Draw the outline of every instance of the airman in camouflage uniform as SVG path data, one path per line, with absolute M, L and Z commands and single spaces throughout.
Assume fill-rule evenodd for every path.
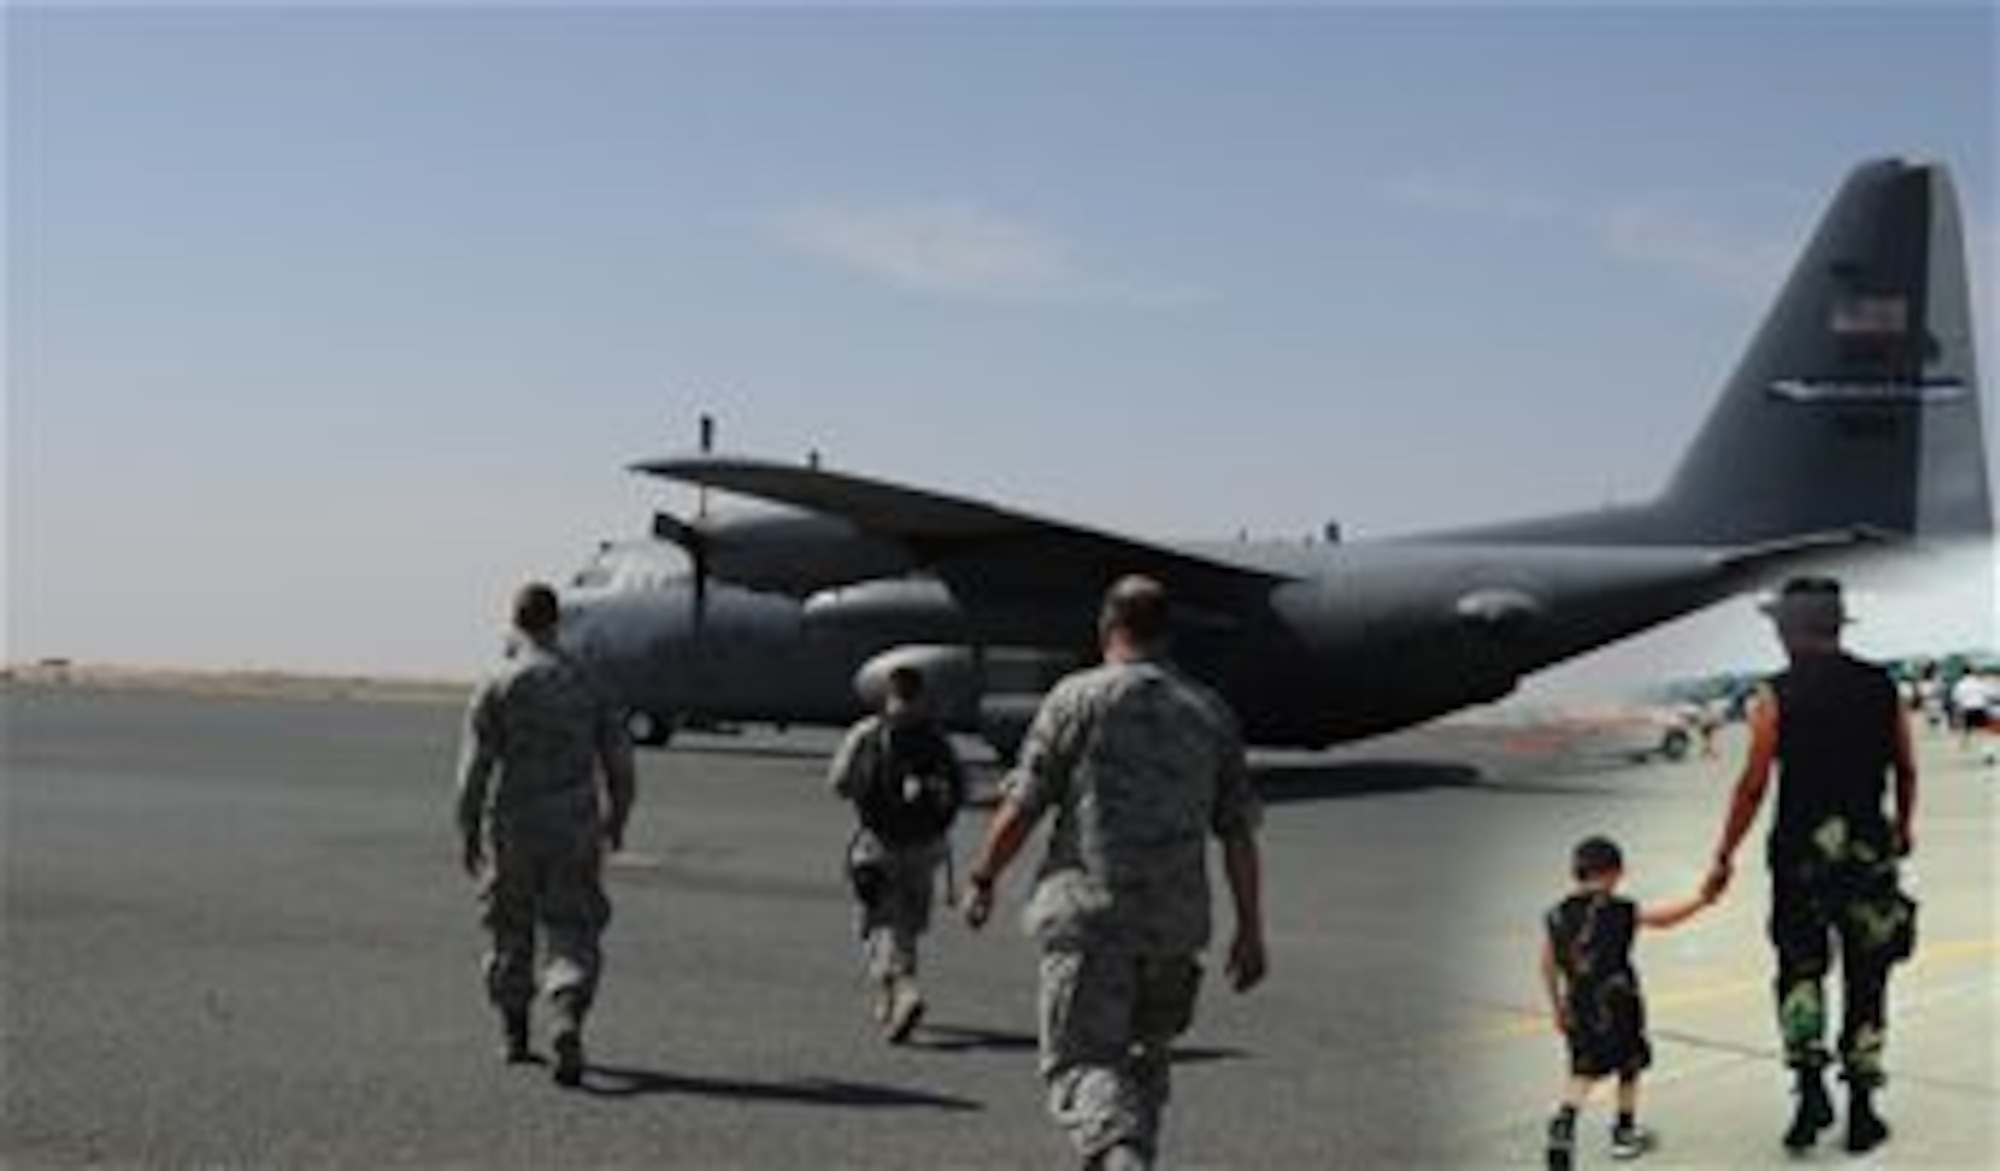
M 1758 696 L 1750 712 L 1752 742 L 1735 790 L 1706 885 L 1718 892 L 1730 881 L 1735 851 L 1757 815 L 1775 763 L 1779 780 L 1778 807 L 1768 842 L 1772 903 L 1769 928 L 1778 963 L 1774 989 L 1786 1058 L 1795 1073 L 1798 1102 L 1783 1144 L 1797 1152 L 1811 1147 L 1835 1116 L 1820 1072 L 1827 1064 L 1824 983 L 1838 942 L 1843 991 L 1839 1051 L 1850 1098 L 1846 1147 L 1864 1153 L 1888 1139 L 1888 1127 L 1875 1111 L 1874 1094 L 1882 1084 L 1886 989 L 1891 967 L 1911 953 L 1915 906 L 1898 888 L 1896 859 L 1910 852 L 1917 780 L 1905 716 L 1887 672 L 1844 654 L 1838 640 L 1845 615 L 1837 582 L 1821 577 L 1789 581 L 1770 608 L 1791 665 Z M 1886 777 L 1895 775 L 1893 820 L 1884 813 Z
M 854 802 L 862 823 L 849 845 L 848 866 L 860 907 L 860 925 L 867 978 L 874 991 L 874 1014 L 890 1043 L 905 1042 L 920 1021 L 926 1005 L 918 983 L 918 939 L 929 929 L 937 874 L 950 857 L 949 826 L 965 796 L 964 770 L 947 736 L 923 708 L 923 674 L 906 665 L 890 672 L 883 712 L 865 718 L 850 729 L 829 766 L 829 785 L 837 796 Z M 870 817 L 892 816 L 898 810 L 910 810 L 909 820 L 870 826 Z M 922 784 L 924 791 L 883 794 L 879 787 Z
M 1143 1168 L 1152 1165 L 1169 1092 L 1170 1043 L 1191 1025 L 1202 971 L 1198 959 L 1212 932 L 1205 848 L 1210 835 L 1220 839 L 1237 921 L 1227 971 L 1239 992 L 1261 981 L 1266 967 L 1260 893 L 1261 867 L 1255 833 L 1259 816 L 1234 718 L 1220 698 L 1174 669 L 1163 657 L 1168 601 L 1158 582 L 1131 576 L 1111 587 L 1101 614 L 1104 664 L 1066 677 L 1046 698 L 1028 734 L 969 879 L 967 921 L 978 928 L 990 914 L 994 883 L 1045 812 L 1056 816 L 1025 922 L 1040 944 L 1040 1065 L 1051 1112 L 1089 1168 Z
M 556 1081 L 575 1086 L 583 1072 L 582 1030 L 601 972 L 599 938 L 611 915 L 601 876 L 604 848 L 619 849 L 635 791 L 631 746 L 617 713 L 557 646 L 558 598 L 547 585 L 532 583 L 517 593 L 514 609 L 515 640 L 505 665 L 476 690 L 469 708 L 463 741 L 456 812 L 465 868 L 479 883 L 484 925 L 492 937 L 484 969 L 489 998 L 502 1016 L 507 1060 L 530 1062 L 529 1013 L 535 994 L 536 932 L 540 926 L 546 952 L 540 987 L 552 1011 Z

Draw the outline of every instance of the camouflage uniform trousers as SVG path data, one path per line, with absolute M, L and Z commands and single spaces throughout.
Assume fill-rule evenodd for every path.
M 938 872 L 944 861 L 944 842 L 896 848 L 878 847 L 871 853 L 875 864 L 881 867 L 882 880 L 872 900 L 861 903 L 859 927 L 865 971 L 870 981 L 879 985 L 900 977 L 914 977 L 918 970 L 918 939 L 929 930 Z
M 599 828 L 593 819 L 558 825 L 494 826 L 488 835 L 491 864 L 481 890 L 482 920 L 492 939 L 484 966 L 489 999 L 504 1013 L 528 1010 L 536 992 L 537 928 L 545 954 L 540 989 L 554 1010 L 556 1032 L 580 1028 L 593 1000 L 601 971 L 600 937 L 612 913 L 602 885 L 602 850 Z
M 1824 1044 L 1826 1017 L 1824 982 L 1838 944 L 1842 984 L 1842 1025 L 1837 1043 L 1845 1078 L 1854 1085 L 1875 1086 L 1884 1080 L 1882 1060 L 1886 1037 L 1886 990 L 1891 967 L 1908 953 L 1911 910 L 1897 892 L 1894 861 L 1882 857 L 1863 861 L 1844 860 L 1831 867 L 1809 863 L 1774 864 L 1769 935 L 1778 956 L 1774 993 L 1787 1064 L 1798 1069 L 1822 1069 L 1830 1060 Z
M 1202 971 L 1195 955 L 1148 955 L 1117 948 L 1083 947 L 1045 949 L 1040 964 L 1041 1071 L 1047 1087 L 1049 1112 L 1089 1167 L 1099 1166 L 1117 1147 L 1119 1155 L 1149 1164 L 1156 1154 L 1162 1116 L 1170 1096 L 1171 1043 L 1192 1024 Z

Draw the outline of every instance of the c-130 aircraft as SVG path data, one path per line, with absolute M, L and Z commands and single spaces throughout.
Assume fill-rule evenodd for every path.
M 660 744 L 685 721 L 845 724 L 872 705 L 890 668 L 907 663 L 925 671 L 941 717 L 1009 754 L 1052 681 L 1093 654 L 1095 607 L 1105 585 L 1124 573 L 1145 572 L 1166 583 L 1181 615 L 1175 658 L 1227 697 L 1253 745 L 1316 748 L 1401 728 L 1508 694 L 1524 676 L 1759 585 L 1798 563 L 1862 547 L 1895 549 L 1918 541 L 1990 538 L 1992 525 L 1962 232 L 1951 180 L 1943 165 L 1887 160 L 1861 164 L 1845 181 L 1667 486 L 1648 503 L 1414 537 L 1361 542 L 1162 544 L 1029 515 L 1002 506 L 818 467 L 702 453 L 633 464 L 633 471 L 760 499 L 780 507 L 757 514 L 655 518 L 655 537 L 606 546 L 565 592 L 569 644 L 631 708 L 640 740 Z

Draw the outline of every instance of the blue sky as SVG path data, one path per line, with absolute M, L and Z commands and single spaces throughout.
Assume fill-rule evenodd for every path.
M 1303 533 L 1336 516 L 1356 535 L 1404 532 L 1642 497 L 1664 478 L 1832 187 L 1856 160 L 1889 153 L 1951 161 L 1973 237 L 1991 365 L 2000 94 L 1991 8 L 1647 8 L 847 9 L 11 10 L 7 13 L 7 656 L 401 672 L 468 672 L 491 651 L 500 602 L 522 576 L 563 574 L 600 538 L 640 531 L 652 507 L 686 499 L 620 471 L 626 461 L 688 445 L 700 410 L 721 415 L 725 446 L 779 456 L 821 448 L 832 463 L 1156 536 Z

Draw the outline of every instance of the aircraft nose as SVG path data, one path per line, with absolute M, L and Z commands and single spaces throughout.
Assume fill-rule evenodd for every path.
M 632 668 L 670 658 L 688 637 L 688 606 L 676 590 L 649 590 L 619 594 L 564 598 L 562 605 L 562 641 L 573 652 L 604 664 Z
M 561 641 L 566 648 L 584 657 L 601 660 L 617 657 L 621 652 L 620 631 L 629 624 L 622 619 L 619 599 L 614 596 L 572 596 L 561 598 Z
M 562 599 L 559 604 L 559 644 L 573 653 L 586 654 L 593 639 L 593 633 L 596 626 L 593 610 L 588 604 L 572 597 Z

